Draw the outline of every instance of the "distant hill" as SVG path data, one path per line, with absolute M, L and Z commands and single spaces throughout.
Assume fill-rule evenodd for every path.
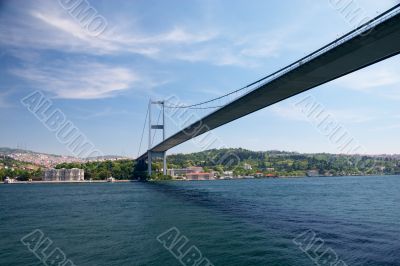
M 20 149 L 6 148 L 2 147 L 0 150 L 0 155 L 9 157 L 17 161 L 33 163 L 33 164 L 42 166 L 46 168 L 51 168 L 58 164 L 65 162 L 81 162 L 84 160 L 74 157 L 70 156 L 66 156 L 36 152 L 29 150 Z
M 96 161 L 113 160 L 122 160 L 131 159 L 132 161 L 132 158 L 124 156 L 114 155 L 103 155 L 105 156 L 88 157 L 85 159 L 88 161 Z
M 20 153 L 37 154 L 41 154 L 53 156 L 59 157 L 63 157 L 62 155 L 52 154 L 45 153 L 22 149 L 16 148 L 0 147 L 0 154 L 6 155 L 9 154 Z M 73 157 L 71 156 L 65 156 L 68 157 Z
M 0 147 L 0 153 L 2 154 L 6 154 L 23 152 L 26 153 L 31 153 L 33 152 L 29 150 L 17 149 L 4 147 Z
M 21 149 L 17 149 L 5 147 L 0 147 L 0 155 L 7 156 L 14 159 L 14 160 L 28 162 L 46 167 L 54 167 L 59 164 L 64 163 L 81 163 L 89 161 L 99 161 L 114 160 L 129 159 L 129 158 L 116 155 L 108 155 L 96 157 L 84 158 L 79 158 L 72 156 L 67 156 L 54 154 L 50 154 Z

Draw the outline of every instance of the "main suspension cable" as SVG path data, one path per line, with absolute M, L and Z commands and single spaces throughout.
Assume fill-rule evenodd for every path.
M 271 74 L 260 79 L 247 85 L 236 90 L 228 93 L 224 95 L 202 102 L 196 104 L 188 105 L 165 105 L 166 108 L 177 108 L 200 109 L 204 109 L 219 108 L 223 106 L 216 106 L 208 107 L 200 108 L 202 107 L 196 108 L 192 108 L 194 107 L 209 103 L 226 97 L 248 88 L 268 78 L 274 74 Z
M 140 142 L 138 153 L 137 157 L 139 157 L 141 149 L 143 139 L 146 126 L 147 119 L 149 114 L 149 106 L 148 106 L 145 119 L 143 128 Z

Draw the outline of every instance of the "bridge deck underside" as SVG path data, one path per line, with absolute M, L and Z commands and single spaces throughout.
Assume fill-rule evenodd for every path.
M 266 107 L 295 95 L 316 87 L 320 85 L 395 55 L 400 52 L 400 16 L 397 15 L 376 26 L 369 34 L 357 36 L 349 40 L 305 63 L 285 74 L 267 83 L 236 100 L 210 114 L 168 138 L 164 141 L 154 147 L 151 151 L 158 152 L 166 151 L 180 144 L 211 130 Z M 138 158 L 140 159 L 147 157 L 147 153 Z

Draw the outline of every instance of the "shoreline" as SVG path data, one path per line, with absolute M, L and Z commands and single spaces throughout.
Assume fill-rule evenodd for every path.
M 359 177 L 375 176 L 379 177 L 384 176 L 400 176 L 395 174 L 393 175 L 357 175 L 335 176 L 289 176 L 267 177 L 260 177 L 232 178 L 218 179 L 196 180 L 184 180 L 180 179 L 162 180 L 148 180 L 143 182 L 166 182 L 171 181 L 177 182 L 176 181 L 182 182 L 201 181 L 223 181 L 246 180 L 251 180 L 270 179 L 274 179 L 297 178 L 320 178 L 325 177 L 323 178 L 338 177 L 350 177 L 361 176 Z M 144 181 L 136 180 L 115 180 L 111 182 L 106 180 L 85 180 L 83 181 L 19 181 L 8 183 L 1 182 L 0 185 L 24 184 L 87 184 L 94 183 L 92 184 L 107 183 L 125 183 L 140 182 Z
M 77 184 L 96 183 L 122 183 L 139 182 L 136 180 L 116 180 L 111 182 L 106 180 L 85 180 L 83 181 L 17 181 L 9 183 L 3 183 L 5 182 L 0 183 L 1 184 L 9 185 L 16 184 Z

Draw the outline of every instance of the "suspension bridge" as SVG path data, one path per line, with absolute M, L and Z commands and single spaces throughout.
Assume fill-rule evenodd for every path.
M 153 159 L 159 157 L 163 158 L 163 170 L 165 175 L 167 170 L 166 159 L 166 152 L 172 148 L 216 128 L 283 100 L 381 61 L 396 55 L 400 52 L 400 3 L 371 20 L 310 54 L 279 70 L 256 81 L 222 96 L 195 104 L 186 105 L 167 101 L 150 101 L 146 118 L 145 126 L 148 120 L 148 150 L 137 157 L 138 163 L 147 164 L 148 168 L 148 174 L 151 175 L 151 164 Z M 165 131 L 165 108 L 172 109 L 183 109 L 198 110 L 204 113 L 204 115 L 170 136 L 166 138 Z M 156 124 L 152 123 L 152 105 L 158 105 L 162 108 Z M 163 134 L 162 141 L 154 146 L 154 130 L 162 130 Z M 142 139 L 145 132 L 143 129 Z

